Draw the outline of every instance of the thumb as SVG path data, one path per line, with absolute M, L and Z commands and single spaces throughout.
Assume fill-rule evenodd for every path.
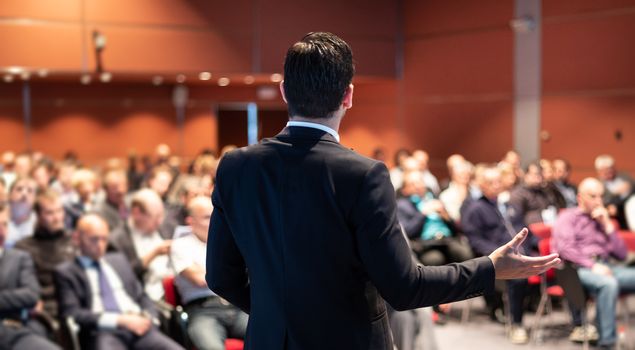
M 519 250 L 518 249 L 522 244 L 526 238 L 528 234 L 528 230 L 527 228 L 523 228 L 520 232 L 517 233 L 514 237 L 508 244 L 512 250 L 513 249 L 515 251 Z

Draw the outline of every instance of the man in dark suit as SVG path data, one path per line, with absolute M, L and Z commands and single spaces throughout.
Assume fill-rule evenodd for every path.
M 80 327 L 80 341 L 82 348 L 93 349 L 182 349 L 179 345 L 161 333 L 157 328 L 157 312 L 153 303 L 144 292 L 140 283 L 136 278 L 128 261 L 122 254 L 105 254 L 109 233 L 107 224 L 99 215 L 90 214 L 82 217 L 78 222 L 75 234 L 81 255 L 75 261 L 63 263 L 55 269 L 56 288 L 58 293 L 59 313 L 61 318 L 73 317 L 75 321 Z
M 215 209 L 212 216 L 208 243 L 206 280 L 213 291 L 250 314 L 245 349 L 394 349 L 384 299 L 398 311 L 473 297 L 494 290 L 494 278 L 509 278 L 538 273 L 559 262 L 555 255 L 545 258 L 530 258 L 518 255 L 515 251 L 528 232 L 522 230 L 512 241 L 489 256 L 441 267 L 425 267 L 414 263 L 396 218 L 395 197 L 388 171 L 383 163 L 361 156 L 339 144 L 338 128 L 345 111 L 352 107 L 353 87 L 351 83 L 354 71 L 351 50 L 343 40 L 329 33 L 310 33 L 288 50 L 285 65 L 285 78 L 280 87 L 289 109 L 290 122 L 280 134 L 259 144 L 227 153 L 221 161 L 212 198 Z
M 4 205 L 0 205 L 0 349 L 59 349 L 58 347 L 31 329 L 28 324 L 29 310 L 35 306 L 40 297 L 40 287 L 35 272 L 33 263 L 28 253 L 20 250 L 11 249 L 5 250 L 4 246 L 8 225 L 8 210 Z

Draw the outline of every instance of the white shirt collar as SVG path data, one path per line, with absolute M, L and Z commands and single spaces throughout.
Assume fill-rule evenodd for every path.
M 338 142 L 340 141 L 340 137 L 338 133 L 338 132 L 333 129 L 322 124 L 310 122 L 302 121 L 288 121 L 287 123 L 287 127 L 291 126 L 292 128 L 293 126 L 300 127 L 307 127 L 321 130 L 326 132 L 332 135 Z

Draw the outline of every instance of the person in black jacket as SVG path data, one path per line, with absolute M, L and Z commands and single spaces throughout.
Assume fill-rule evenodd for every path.
M 40 287 L 35 272 L 32 259 L 28 253 L 20 250 L 12 249 L 5 249 L 4 245 L 7 232 L 8 220 L 8 210 L 4 205 L 0 205 L 0 349 L 60 349 L 57 346 L 35 331 L 29 324 L 29 311 L 34 308 L 40 297 Z
M 384 299 L 399 311 L 474 297 L 493 290 L 495 277 L 508 278 L 537 273 L 560 261 L 555 255 L 542 258 L 519 257 L 514 251 L 528 233 L 524 229 L 509 243 L 489 256 L 441 267 L 426 267 L 414 263 L 396 217 L 395 193 L 386 166 L 382 163 L 362 156 L 339 144 L 339 125 L 346 111 L 352 107 L 354 71 L 351 48 L 342 40 L 331 33 L 310 33 L 288 49 L 281 91 L 288 106 L 290 118 L 286 128 L 274 138 L 265 139 L 258 144 L 229 152 L 220 161 L 212 199 L 214 207 L 208 240 L 206 279 L 211 290 L 250 314 L 244 349 L 374 349 L 393 350 L 393 345 Z

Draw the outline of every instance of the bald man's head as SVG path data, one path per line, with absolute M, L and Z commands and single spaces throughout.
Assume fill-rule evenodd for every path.
M 191 227 L 192 231 L 200 241 L 206 242 L 207 240 L 209 226 L 211 215 L 213 210 L 213 206 L 209 197 L 203 196 L 197 196 L 190 200 L 187 205 L 188 215 L 186 219 L 187 224 Z
M 86 256 L 96 261 L 105 255 L 109 236 L 109 229 L 105 220 L 97 214 L 87 214 L 80 218 L 77 224 L 75 235 L 78 246 L 82 255 Z
M 578 201 L 578 205 L 581 210 L 587 213 L 590 213 L 596 208 L 603 205 L 602 198 L 604 191 L 604 186 L 598 179 L 589 177 L 581 181 L 578 187 L 578 193 L 577 197 Z

